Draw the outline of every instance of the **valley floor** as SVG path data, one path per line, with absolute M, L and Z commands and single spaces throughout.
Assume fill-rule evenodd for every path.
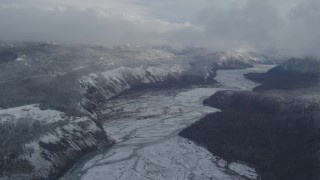
M 216 80 L 221 83 L 221 87 L 195 87 L 187 89 L 177 89 L 137 92 L 130 93 L 110 101 L 101 109 L 107 120 L 104 127 L 111 137 L 115 139 L 117 143 L 112 148 L 102 152 L 97 152 L 95 156 L 78 163 L 76 167 L 61 180 L 80 179 L 86 180 L 115 179 L 194 179 L 259 179 L 259 175 L 251 168 L 244 164 L 233 162 L 229 163 L 218 157 L 213 155 L 204 148 L 200 147 L 189 141 L 178 136 L 179 132 L 209 113 L 216 112 L 220 110 L 209 107 L 203 106 L 202 101 L 219 90 L 227 89 L 236 90 L 250 90 L 258 85 L 244 78 L 243 74 L 250 72 L 265 72 L 272 66 L 260 66 L 242 70 L 224 70 L 218 71 Z

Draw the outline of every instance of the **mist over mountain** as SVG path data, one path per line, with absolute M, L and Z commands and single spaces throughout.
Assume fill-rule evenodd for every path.
M 212 1 L 203 0 L 197 1 L 183 1 L 179 0 L 162 2 L 137 0 L 133 1 L 124 0 L 120 1 L 110 0 L 104 1 L 100 0 L 90 1 L 84 0 L 67 2 L 59 0 L 42 1 L 38 0 L 26 1 L 2 1 L 0 5 L 0 20 L 2 24 L 0 28 L 0 41 L 52 41 L 67 44 L 73 43 L 88 44 L 121 45 L 129 43 L 135 45 L 161 45 L 205 47 L 215 51 L 224 50 L 229 50 L 243 47 L 266 54 L 280 54 L 290 57 L 319 56 L 318 48 L 320 44 L 319 36 L 320 2 L 316 0 L 303 1 L 299 0 L 290 1 L 286 0 L 277 1 L 273 0 L 258 1 L 254 0 L 238 1 L 230 0 L 224 1 L 220 0 Z

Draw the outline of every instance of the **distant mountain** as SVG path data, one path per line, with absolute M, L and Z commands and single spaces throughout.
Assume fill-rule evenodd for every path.
M 287 88 L 306 87 L 318 82 L 320 77 L 320 60 L 313 58 L 309 58 L 299 59 L 293 58 L 271 69 L 265 73 L 251 73 L 244 76 L 250 79 L 264 84 L 263 87 L 259 87 L 260 89 L 267 88 Z
M 192 56 L 195 60 L 200 61 L 204 61 L 213 60 L 215 65 L 216 66 L 222 69 L 243 68 L 251 67 L 255 64 L 275 64 L 281 62 L 282 60 L 280 57 L 276 58 L 277 57 L 268 56 L 257 53 L 244 49 L 233 50 L 225 51 L 213 52 L 207 51 L 203 49 L 184 49 L 185 53 L 189 56 Z
M 302 76 L 317 77 L 319 77 L 320 75 L 320 60 L 313 58 L 309 58 L 299 59 L 293 58 L 284 63 L 281 64 L 270 70 L 269 71 L 268 73 L 271 74 L 294 74 Z

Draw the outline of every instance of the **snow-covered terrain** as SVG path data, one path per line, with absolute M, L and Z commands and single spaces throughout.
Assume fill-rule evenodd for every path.
M 26 105 L 40 103 L 41 106 L 65 112 L 72 115 L 89 115 L 82 112 L 88 112 L 92 115 L 96 114 L 93 107 L 106 100 L 117 95 L 125 90 L 133 88 L 158 85 L 162 87 L 176 85 L 208 84 L 212 83 L 217 69 L 249 68 L 258 63 L 265 63 L 269 61 L 262 55 L 245 50 L 239 50 L 223 52 L 214 52 L 209 50 L 194 48 L 176 49 L 169 47 L 158 47 L 146 46 L 142 47 L 134 46 L 109 47 L 97 46 L 68 46 L 46 43 L 12 43 L 14 44 L 0 46 L 0 50 L 6 53 L 0 54 L 0 58 L 7 58 L 8 60 L 0 64 L 0 107 L 5 108 L 11 108 Z
M 100 98 L 96 95 L 99 94 L 101 98 L 107 100 L 119 94 L 125 90 L 132 88 L 136 86 L 140 86 L 144 84 L 160 83 L 165 81 L 170 78 L 179 79 L 182 73 L 186 71 L 186 67 L 176 64 L 167 65 L 169 64 L 164 64 L 157 66 L 147 66 L 149 67 L 142 66 L 134 68 L 125 67 L 121 67 L 107 71 L 99 73 L 92 73 L 88 76 L 80 78 L 79 82 L 83 90 L 83 95 L 87 99 L 83 99 L 82 102 L 86 102 L 92 100 L 91 98 Z M 92 97 L 88 98 L 84 95 L 88 94 Z M 95 92 L 89 92 L 92 91 L 93 88 Z
M 0 45 L 0 59 L 4 59 L 0 64 L 0 131 L 4 133 L 0 137 L 0 170 L 0 177 L 12 176 L 28 179 L 32 177 L 54 178 L 60 175 L 78 158 L 102 147 L 107 147 L 113 142 L 106 134 L 104 128 L 116 139 L 118 135 L 114 131 L 116 127 L 101 124 L 107 119 L 111 125 L 114 119 L 121 118 L 123 122 L 130 122 L 126 116 L 132 117 L 134 112 L 140 112 L 134 115 L 138 120 L 128 124 L 124 133 L 128 134 L 130 128 L 134 128 L 142 122 L 141 126 L 152 122 L 164 118 L 163 113 L 169 117 L 185 113 L 190 120 L 184 125 L 166 127 L 167 131 L 156 136 L 160 138 L 167 133 L 177 132 L 208 112 L 212 112 L 212 108 L 204 108 L 197 110 L 187 106 L 200 102 L 198 95 L 204 94 L 208 95 L 212 93 L 210 89 L 195 90 L 193 100 L 184 98 L 183 93 L 178 96 L 167 95 L 163 98 L 171 97 L 166 101 L 174 103 L 166 107 L 155 104 L 152 112 L 146 107 L 154 94 L 149 94 L 144 103 L 139 101 L 133 106 L 126 105 L 132 97 L 122 99 L 123 105 L 118 105 L 114 100 L 107 104 L 108 100 L 128 90 L 141 90 L 151 87 L 158 87 L 164 89 L 170 87 L 189 87 L 193 85 L 206 85 L 215 83 L 214 78 L 218 69 L 246 68 L 264 61 L 263 56 L 245 51 L 215 52 L 197 48 L 175 49 L 168 47 L 135 47 L 127 46 L 110 48 L 101 46 L 68 46 L 46 43 L 14 43 Z M 180 124 L 182 117 L 172 120 Z M 190 98 L 192 92 L 185 90 Z M 145 137 L 146 141 L 153 140 L 153 136 L 149 139 Z M 155 103 L 160 100 L 154 99 Z M 160 98 L 157 94 L 155 98 Z
M 220 66 L 224 66 L 231 63 L 232 62 L 240 62 L 248 64 L 263 63 L 266 61 L 266 58 L 262 56 L 257 56 L 257 54 L 251 52 L 246 49 L 236 49 L 238 50 L 234 50 L 218 53 L 220 57 L 218 59 L 218 65 Z
M 38 104 L 34 104 L 36 105 L 29 105 L 18 107 L 6 109 L 1 109 L 0 112 L 0 123 L 14 123 L 14 121 L 22 118 L 29 119 L 37 120 L 46 123 L 51 123 L 56 122 L 60 120 L 64 117 L 64 114 L 61 112 L 53 110 L 42 110 L 40 109 Z
M 217 79 L 223 83 L 221 87 L 213 87 L 203 88 L 197 87 L 185 89 L 157 90 L 159 91 L 141 91 L 124 95 L 110 101 L 102 108 L 102 112 L 108 120 L 104 125 L 104 127 L 110 136 L 114 138 L 117 142 L 115 146 L 104 152 L 97 153 L 97 155 L 78 164 L 76 168 L 61 179 L 81 179 L 85 180 L 116 179 L 208 179 L 258 179 L 259 175 L 251 168 L 244 164 L 233 162 L 228 163 L 220 158 L 213 155 L 204 148 L 198 146 L 193 143 L 178 136 L 179 132 L 186 127 L 195 122 L 208 113 L 215 112 L 219 110 L 209 107 L 203 106 L 202 102 L 205 98 L 222 89 L 243 89 L 250 90 L 257 85 L 245 79 L 241 74 L 249 72 L 263 72 L 272 67 L 269 66 L 262 66 L 244 70 L 225 70 L 218 72 Z
M 0 159 L 0 163 L 3 170 L 0 175 L 3 179 L 13 179 L 17 180 L 24 179 L 33 179 L 49 177 L 55 178 L 63 173 L 63 170 L 88 151 L 106 147 L 112 144 L 103 130 L 98 127 L 92 120 L 86 117 L 71 117 L 62 112 L 54 110 L 41 110 L 38 104 L 24 106 L 0 110 L 0 127 L 2 133 L 0 139 L 3 145 L 0 151 L 3 159 Z

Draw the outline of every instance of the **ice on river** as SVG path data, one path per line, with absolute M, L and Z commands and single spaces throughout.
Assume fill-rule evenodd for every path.
M 219 80 L 223 86 L 220 88 L 193 88 L 181 90 L 163 90 L 131 93 L 112 100 L 105 105 L 103 113 L 110 115 L 110 119 L 104 126 L 109 135 L 114 138 L 117 142 L 115 146 L 105 152 L 101 152 L 94 157 L 79 165 L 74 171 L 62 179 L 105 180 L 132 180 L 157 179 L 161 180 L 196 179 L 196 180 L 213 179 L 229 180 L 234 179 L 258 179 L 259 177 L 255 170 L 243 164 L 232 162 L 229 164 L 225 161 L 213 155 L 204 148 L 200 147 L 189 141 L 177 135 L 181 130 L 195 122 L 208 113 L 215 112 L 219 110 L 214 108 L 203 106 L 202 101 L 207 97 L 222 89 L 235 89 L 250 90 L 257 85 L 245 79 L 242 74 L 247 72 L 266 71 L 269 67 L 260 67 L 243 70 L 227 70 L 218 72 L 217 80 Z

